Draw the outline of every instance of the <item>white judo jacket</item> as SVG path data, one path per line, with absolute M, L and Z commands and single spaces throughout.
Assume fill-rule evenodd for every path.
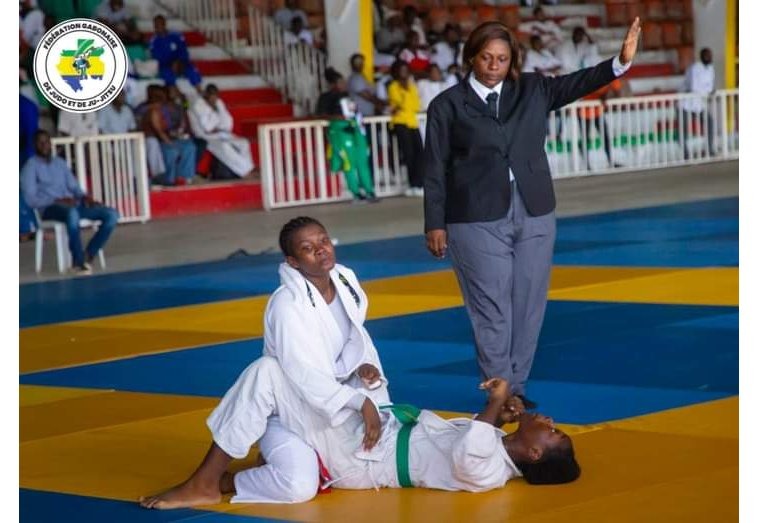
M 332 358 L 334 345 L 342 345 L 342 335 L 331 311 L 318 289 L 301 274 L 286 263 L 279 266 L 281 285 L 272 295 L 267 305 L 264 318 L 264 355 L 272 356 L 278 360 L 286 376 L 304 401 L 327 419 L 332 427 L 342 424 L 353 411 L 345 406 L 356 393 L 360 392 L 379 404 L 390 403 L 385 375 L 376 349 L 364 325 L 368 304 L 367 297 L 352 270 L 337 263 L 330 274 L 340 299 L 352 324 L 349 339 L 337 361 Z M 364 363 L 371 363 L 381 373 L 382 387 L 369 391 L 355 372 Z

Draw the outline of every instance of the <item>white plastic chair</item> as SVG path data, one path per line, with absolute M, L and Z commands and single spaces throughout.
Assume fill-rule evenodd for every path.
M 37 274 L 41 273 L 44 244 L 44 234 L 45 230 L 52 230 L 55 236 L 57 263 L 59 273 L 63 273 L 72 266 L 72 260 L 68 245 L 68 237 L 65 225 L 61 222 L 50 220 L 42 220 L 39 213 L 35 208 L 34 213 L 38 223 L 38 227 L 35 233 L 35 270 Z M 96 233 L 98 228 L 98 223 L 87 219 L 81 219 L 79 224 L 80 228 L 92 228 Z M 106 262 L 102 248 L 98 253 L 99 262 L 102 269 L 106 269 Z

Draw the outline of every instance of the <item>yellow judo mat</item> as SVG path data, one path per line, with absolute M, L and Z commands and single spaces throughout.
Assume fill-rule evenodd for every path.
M 738 398 L 731 398 L 630 419 L 587 426 L 562 426 L 572 437 L 583 472 L 577 483 L 561 486 L 531 486 L 519 481 L 510 482 L 506 488 L 480 494 L 443 492 L 421 489 L 387 489 L 380 491 L 333 491 L 303 505 L 225 504 L 201 508 L 205 510 L 297 521 L 431 521 L 618 522 L 663 521 L 737 521 L 738 441 Z M 20 486 L 31 489 L 129 501 L 180 482 L 192 472 L 208 448 L 210 438 L 203 422 L 218 400 L 211 398 L 21 386 Z M 251 464 L 256 454 L 255 448 L 246 460 L 235 464 L 238 469 Z
M 578 482 L 561 486 L 530 486 L 520 481 L 510 482 L 505 488 L 481 494 L 443 492 L 421 489 L 370 491 L 333 491 L 305 504 L 287 505 L 222 503 L 199 511 L 298 521 L 437 522 L 628 522 L 654 521 L 721 522 L 738 520 L 738 397 L 733 397 L 635 417 L 586 425 L 562 425 L 572 437 L 583 472 Z M 20 487 L 26 489 L 133 502 L 143 495 L 158 492 L 186 478 L 197 465 L 211 443 L 204 421 L 219 398 L 90 388 L 20 385 Z M 211 344 L 261 337 L 266 296 L 177 307 L 21 329 L 20 373 L 24 374 L 205 347 Z M 558 267 L 554 268 L 549 298 L 553 301 L 635 303 L 736 307 L 738 303 L 738 269 L 732 267 L 702 268 Z M 379 319 L 462 306 L 461 298 L 451 270 L 363 282 L 370 299 L 370 318 Z M 239 469 L 255 460 L 255 447 L 246 460 L 234 464 Z M 473 414 L 442 412 L 444 416 Z

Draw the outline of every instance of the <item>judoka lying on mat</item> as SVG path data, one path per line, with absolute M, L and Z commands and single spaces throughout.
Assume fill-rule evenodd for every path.
M 542 415 L 522 413 L 515 415 L 510 409 L 509 385 L 504 379 L 490 379 L 482 385 L 490 393 L 485 409 L 473 419 L 445 420 L 427 410 L 418 411 L 410 406 L 379 407 L 383 431 L 375 446 L 367 445 L 361 416 L 352 410 L 339 425 L 332 425 L 299 395 L 275 359 L 264 355 L 244 371 L 207 420 L 214 442 L 198 469 L 183 483 L 162 494 L 141 499 L 140 504 L 145 508 L 167 509 L 219 503 L 223 494 L 236 492 L 235 501 L 247 501 L 247 487 L 256 491 L 257 486 L 237 481 L 226 470 L 232 459 L 245 457 L 254 443 L 264 434 L 270 416 L 277 415 L 281 426 L 295 433 L 315 450 L 326 468 L 323 477 L 330 478 L 326 485 L 347 489 L 395 488 L 408 486 L 479 492 L 501 487 L 510 479 L 522 476 L 530 483 L 540 484 L 572 482 L 580 473 L 570 438 L 554 427 L 552 420 Z M 509 435 L 497 428 L 517 416 L 519 420 L 519 429 Z M 312 497 L 318 492 L 319 476 L 315 470 L 310 480 Z
M 344 434 L 361 435 L 360 442 L 368 449 L 373 449 L 380 435 L 380 417 L 374 405 L 390 403 L 377 352 L 363 324 L 366 316 L 367 298 L 352 271 L 335 263 L 334 250 L 326 230 L 314 219 L 301 217 L 288 222 L 281 231 L 279 241 L 286 260 L 280 267 L 282 285 L 271 297 L 265 313 L 265 355 L 276 359 L 285 384 L 297 407 L 309 411 L 296 428 L 285 426 L 275 414 L 268 418 L 259 413 L 255 420 L 265 423 L 243 439 L 257 442 L 266 465 L 222 477 L 222 492 L 236 492 L 233 502 L 296 502 L 310 500 L 319 489 L 319 464 L 315 449 L 307 444 L 312 438 L 299 436 L 301 429 L 316 432 L 322 427 Z M 226 464 L 231 456 L 246 455 L 247 450 L 236 453 L 214 444 L 196 474 L 185 483 L 159 496 L 143 500 L 143 505 L 155 508 L 173 508 L 219 502 L 220 486 L 217 481 L 207 489 L 209 466 L 215 471 L 222 461 Z M 376 461 L 383 449 L 391 454 L 381 456 L 390 460 L 393 451 L 386 448 L 389 428 L 401 430 L 386 411 L 384 417 L 385 428 L 384 443 L 363 458 Z M 230 403 L 240 402 L 235 411 L 246 415 L 249 399 L 237 393 L 238 399 L 225 399 L 217 411 L 232 412 Z M 360 488 L 335 475 L 337 463 L 330 469 L 337 487 Z M 517 397 L 507 400 L 510 414 L 519 413 L 523 408 Z M 326 443 L 326 449 L 337 447 L 353 451 L 348 443 Z M 546 418 L 524 421 L 529 426 L 546 426 Z M 425 412 L 423 419 L 434 415 Z M 292 412 L 288 411 L 287 419 L 292 419 Z

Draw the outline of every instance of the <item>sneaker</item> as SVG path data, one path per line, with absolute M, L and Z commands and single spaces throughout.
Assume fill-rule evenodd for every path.
M 71 269 L 72 274 L 77 275 L 88 275 L 92 274 L 92 270 L 90 266 L 86 263 L 84 263 L 80 266 L 73 266 Z
M 415 189 L 416 188 L 410 187 L 404 191 L 404 196 L 407 197 L 414 197 L 416 196 Z
M 360 205 L 368 203 L 366 197 L 362 195 L 354 196 L 354 197 L 352 201 L 352 204 L 356 205 Z

